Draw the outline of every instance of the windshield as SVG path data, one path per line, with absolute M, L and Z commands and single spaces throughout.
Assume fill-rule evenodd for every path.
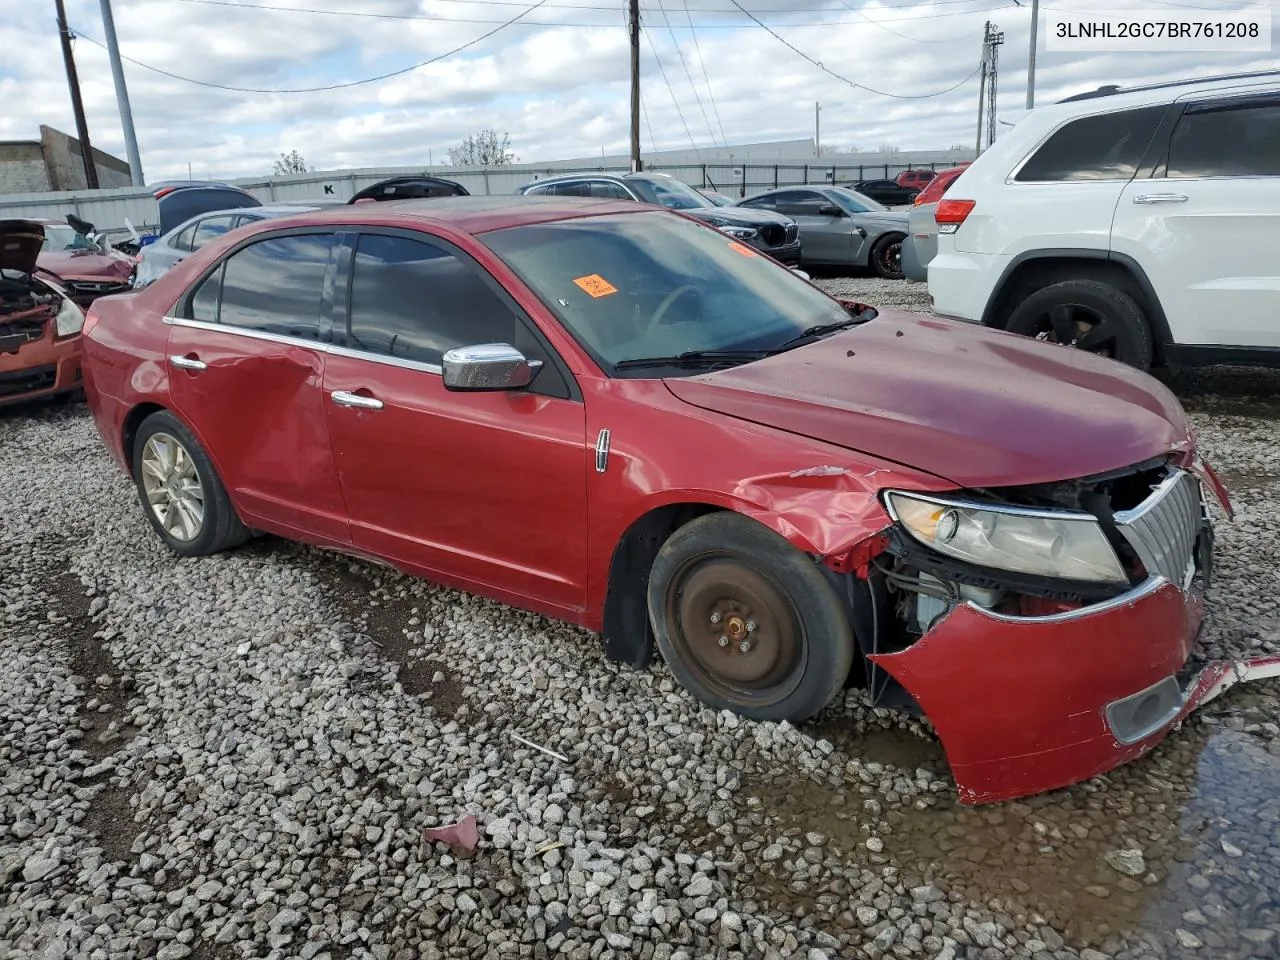
M 847 212 L 852 213 L 880 212 L 887 211 L 888 208 L 874 200 L 852 189 L 836 187 L 828 191 L 828 195 Z
M 676 179 L 658 178 L 628 178 L 628 182 L 641 193 L 648 202 L 658 204 L 671 209 L 690 209 L 714 206 L 709 199 L 684 182 Z
M 101 249 L 87 237 L 78 233 L 67 224 L 44 224 L 45 239 L 42 249 L 54 251 L 83 250 L 97 251 Z
M 817 325 L 850 321 L 850 315 L 843 307 L 785 267 L 716 230 L 669 214 L 652 211 L 634 214 L 601 216 L 510 228 L 483 235 L 480 240 L 515 271 L 603 368 L 617 375 L 654 376 L 653 370 L 619 372 L 614 366 L 624 361 L 655 357 L 675 357 L 691 351 L 765 351 L 782 345 Z M 697 371 L 672 365 L 659 369 L 656 375 L 681 375 Z

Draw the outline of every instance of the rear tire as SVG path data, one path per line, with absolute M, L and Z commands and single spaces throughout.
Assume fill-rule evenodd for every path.
M 905 234 L 897 233 L 887 233 L 876 240 L 869 254 L 870 265 L 877 275 L 886 279 L 900 280 L 904 278 L 901 255 Z
M 798 722 L 813 716 L 840 693 L 855 654 L 852 627 L 839 596 L 812 559 L 770 529 L 738 513 L 720 512 L 703 516 L 679 528 L 662 546 L 651 569 L 648 590 L 649 615 L 662 656 L 679 682 L 702 703 L 717 709 L 727 709 L 757 720 Z
M 251 536 L 236 513 L 225 488 L 207 455 L 191 431 L 169 411 L 157 411 L 144 420 L 136 433 L 131 454 L 134 479 L 145 514 L 159 536 L 174 553 L 188 557 L 209 555 L 242 544 Z
M 1014 308 L 1005 325 L 1007 331 L 1105 356 L 1145 371 L 1151 367 L 1154 353 L 1150 323 L 1144 310 L 1135 298 L 1123 290 L 1108 283 L 1085 278 L 1051 284 L 1033 293 Z

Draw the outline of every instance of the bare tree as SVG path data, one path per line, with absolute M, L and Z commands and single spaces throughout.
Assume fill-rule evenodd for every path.
M 518 159 L 510 149 L 510 138 L 509 133 L 498 134 L 494 129 L 490 128 L 469 136 L 456 148 L 450 148 L 448 152 L 451 165 L 464 166 L 494 167 L 512 164 Z
M 279 159 L 274 162 L 274 175 L 286 175 L 310 172 L 314 172 L 314 167 L 309 167 L 300 153 L 296 149 L 287 154 L 282 153 Z

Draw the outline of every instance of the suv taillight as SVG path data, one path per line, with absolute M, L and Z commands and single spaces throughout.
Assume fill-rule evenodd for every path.
M 935 220 L 938 225 L 940 234 L 952 234 L 956 232 L 977 204 L 974 200 L 942 199 L 938 204 L 935 214 Z

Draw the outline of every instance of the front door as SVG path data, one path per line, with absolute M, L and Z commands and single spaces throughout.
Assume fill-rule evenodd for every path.
M 330 434 L 356 546 L 443 581 L 561 615 L 585 606 L 586 560 L 586 485 L 590 456 L 585 440 L 584 407 L 567 372 L 563 373 L 516 304 L 480 266 L 457 248 L 421 233 L 363 233 L 356 241 L 350 278 L 350 312 L 326 365 L 324 386 Z M 443 353 L 452 347 L 491 342 L 509 343 L 544 364 L 530 389 L 507 392 L 454 392 L 444 389 L 440 366 Z
M 333 234 L 294 234 L 259 240 L 236 251 L 211 273 L 169 319 L 167 360 L 173 409 L 201 440 L 248 524 L 301 539 L 343 544 L 350 542 L 344 507 L 329 442 L 322 389 L 325 358 L 321 317 L 326 276 L 331 272 L 337 245 Z
M 830 200 L 816 190 L 793 190 L 775 195 L 778 212 L 795 220 L 799 228 L 802 248 L 802 259 L 806 262 L 843 265 L 848 266 L 854 262 L 855 236 L 852 222 L 847 216 L 823 214 L 822 209 L 835 206 Z
M 1174 340 L 1181 344 L 1280 348 L 1280 97 L 1278 93 L 1188 103 L 1172 133 L 1154 178 L 1130 181 L 1116 209 L 1111 248 L 1141 262 L 1160 298 Z

